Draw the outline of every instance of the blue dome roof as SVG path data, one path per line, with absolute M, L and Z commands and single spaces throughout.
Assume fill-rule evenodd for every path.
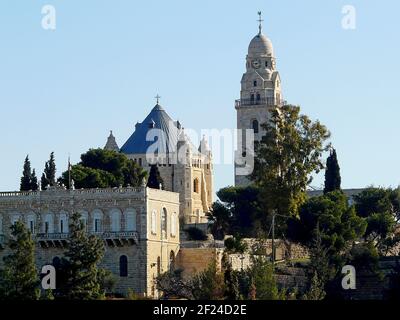
M 144 154 L 148 152 L 154 152 L 157 150 L 159 154 L 166 154 L 176 151 L 180 128 L 177 127 L 177 123 L 173 121 L 161 106 L 158 103 L 152 110 L 148 116 L 144 119 L 142 123 L 138 123 L 134 132 L 119 151 L 125 154 Z M 149 149 L 151 145 L 151 149 Z M 173 148 L 173 150 L 169 149 Z M 160 130 L 153 130 L 158 129 Z

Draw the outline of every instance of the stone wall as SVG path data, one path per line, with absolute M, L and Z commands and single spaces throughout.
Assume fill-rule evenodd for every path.
M 183 277 L 193 276 L 192 275 L 205 270 L 213 261 L 216 265 L 217 270 L 221 271 L 221 265 L 223 253 L 223 249 L 210 247 L 211 248 L 181 248 L 177 258 L 177 267 L 183 269 Z
M 154 296 L 154 277 L 160 272 L 166 271 L 175 260 L 179 250 L 179 194 L 167 191 L 145 188 L 124 188 L 102 189 L 68 190 L 61 188 L 54 188 L 46 191 L 30 192 L 12 192 L 0 193 L 0 218 L 2 222 L 0 232 L 7 239 L 10 235 L 10 225 L 16 218 L 26 223 L 28 228 L 33 227 L 33 238 L 36 242 L 36 262 L 39 269 L 46 264 L 52 264 L 55 257 L 61 258 L 66 250 L 68 238 L 68 228 L 59 226 L 63 218 L 66 226 L 72 213 L 77 211 L 85 215 L 87 231 L 96 235 L 103 239 L 105 244 L 105 254 L 99 266 L 109 270 L 113 273 L 117 281 L 116 286 L 116 292 L 126 294 L 129 288 L 138 294 L 148 296 Z M 120 256 L 126 256 L 128 264 L 128 276 L 120 276 Z M 2 246 L 0 250 L 0 267 L 3 262 L 2 258 L 9 253 L 8 246 Z M 127 223 L 128 215 L 134 213 L 135 217 L 131 224 Z M 154 216 L 156 230 L 151 230 Z M 95 223 L 95 219 L 100 219 L 101 223 Z M 49 221 L 53 224 L 48 232 L 49 226 Z M 46 220 L 50 214 L 53 219 Z M 96 231 L 94 225 L 100 225 Z M 33 226 L 29 224 L 33 220 Z M 134 230 L 128 229 L 134 226 Z

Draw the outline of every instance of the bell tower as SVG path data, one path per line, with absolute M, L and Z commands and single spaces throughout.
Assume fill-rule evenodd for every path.
M 246 57 L 246 71 L 243 75 L 241 81 L 241 86 L 240 99 L 235 101 L 235 108 L 237 112 L 237 123 L 238 135 L 241 134 L 241 139 L 238 139 L 237 152 L 237 157 L 241 157 L 241 162 L 246 163 L 246 157 L 253 157 L 253 148 L 246 145 L 245 131 L 249 129 L 254 131 L 254 141 L 260 141 L 264 133 L 261 125 L 267 122 L 269 119 L 270 110 L 283 104 L 280 77 L 276 67 L 276 60 L 272 44 L 269 38 L 263 34 L 261 12 L 258 12 L 259 17 L 258 22 L 258 33 L 251 41 L 248 48 L 248 53 Z M 235 186 L 247 186 L 250 182 L 246 175 L 241 174 L 240 169 L 244 164 L 235 163 Z

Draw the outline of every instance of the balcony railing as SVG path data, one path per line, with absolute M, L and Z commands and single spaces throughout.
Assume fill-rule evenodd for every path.
M 101 237 L 104 239 L 134 239 L 136 242 L 138 239 L 138 232 L 134 231 L 122 231 L 118 232 L 106 232 L 102 233 Z
M 87 234 L 95 235 L 104 240 L 107 245 L 116 246 L 122 246 L 125 244 L 138 244 L 139 240 L 138 232 L 134 231 L 119 231 L 117 232 L 90 232 Z M 69 233 L 40 233 L 35 236 L 36 240 L 40 243 L 42 247 L 54 247 L 65 246 L 70 235 Z
M 36 235 L 36 239 L 39 241 L 52 240 L 65 240 L 69 238 L 69 234 L 67 233 L 40 233 Z
M 273 106 L 281 106 L 286 104 L 286 101 L 282 100 L 280 101 L 276 101 L 276 99 L 272 98 L 263 98 L 261 99 L 241 99 L 235 100 L 235 107 L 252 106 L 260 105 Z

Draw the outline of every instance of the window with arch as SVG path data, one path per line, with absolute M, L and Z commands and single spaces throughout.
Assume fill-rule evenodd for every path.
M 261 97 L 259 93 L 256 95 L 256 100 L 259 101 L 261 100 Z
M 20 221 L 20 215 L 18 214 L 14 214 L 13 216 L 12 214 L 11 221 L 11 225 L 14 225 L 19 219 Z
M 171 236 L 176 236 L 176 228 L 177 230 L 176 225 L 177 221 L 176 212 L 175 212 L 171 214 L 171 218 L 170 218 L 171 220 L 170 224 Z
M 199 182 L 198 178 L 195 178 L 193 184 L 193 192 L 198 193 L 199 193 Z
M 254 94 L 251 94 L 250 98 L 251 102 L 254 102 L 254 96 L 255 98 Z
M 96 233 L 100 233 L 102 230 L 102 221 L 103 215 L 101 211 L 100 210 L 96 210 L 92 213 L 93 217 L 93 226 L 92 231 Z
M 257 81 L 255 79 L 253 82 L 253 87 L 257 87 Z
M 61 213 L 59 217 L 59 232 L 62 233 L 68 233 L 68 215 L 65 213 Z
M 119 261 L 120 277 L 127 277 L 128 275 L 128 259 L 126 255 L 121 255 Z
M 163 236 L 165 236 L 167 233 L 167 212 L 166 208 L 164 208 L 162 209 L 161 218 L 161 231 Z
M 88 230 L 88 213 L 84 211 L 80 211 L 82 212 L 79 212 L 81 216 L 80 219 L 80 220 L 83 225 L 85 231 L 87 232 Z
M 156 210 L 153 210 L 151 216 L 151 232 L 154 234 L 158 233 L 157 232 L 157 214 Z
M 54 223 L 53 214 L 49 213 L 45 215 L 44 219 L 43 228 L 43 232 L 47 234 L 50 233 L 54 233 Z
M 170 271 L 174 271 L 175 269 L 175 255 L 174 251 L 172 251 L 170 252 L 169 263 L 169 269 Z
M 255 118 L 252 122 L 252 129 L 253 129 L 255 134 L 259 133 L 259 123 Z
M 35 234 L 36 230 L 35 226 L 36 224 L 36 218 L 34 214 L 29 214 L 27 217 L 27 227 L 31 233 L 31 234 Z
M 265 61 L 265 66 L 267 69 L 268 65 L 268 61 Z
M 120 210 L 116 209 L 113 209 L 110 214 L 111 230 L 113 232 L 119 232 L 121 229 L 121 214 Z
M 125 213 L 125 223 L 126 225 L 125 230 L 128 231 L 136 231 L 137 229 L 136 219 L 137 219 L 136 211 L 133 209 L 128 209 Z

